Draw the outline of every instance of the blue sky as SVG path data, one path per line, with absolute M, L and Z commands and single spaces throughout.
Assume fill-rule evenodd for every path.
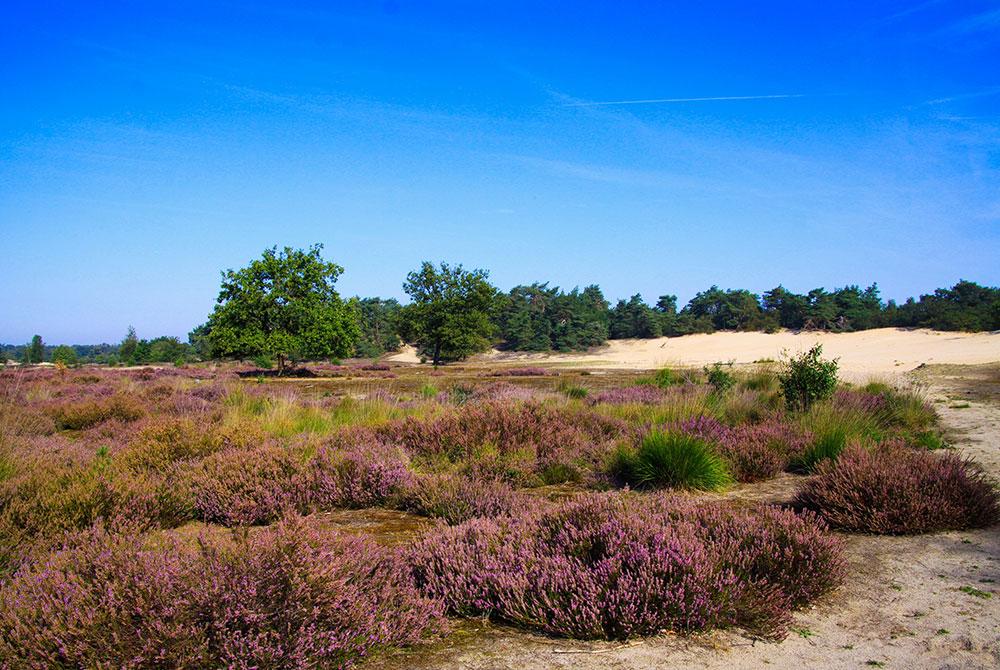
M 37 331 L 50 343 L 118 341 L 131 323 L 142 337 L 185 333 L 206 318 L 217 295 L 220 269 L 240 266 L 269 246 L 326 244 L 326 256 L 344 266 L 341 293 L 401 297 L 403 276 L 426 258 L 488 268 L 499 287 L 546 280 L 566 288 L 598 282 L 611 300 L 640 292 L 649 300 L 673 292 L 683 301 L 712 284 L 762 291 L 781 283 L 794 290 L 878 282 L 885 296 L 900 299 L 963 279 L 1000 284 L 1000 10 L 999 2 L 701 3 L 434 3 L 399 1 L 378 3 L 213 2 L 103 3 L 6 2 L 0 9 L 0 241 L 4 254 L 0 342 L 24 342 Z

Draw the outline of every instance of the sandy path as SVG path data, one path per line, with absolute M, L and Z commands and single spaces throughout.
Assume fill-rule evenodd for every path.
M 839 358 L 843 371 L 863 375 L 880 375 L 911 370 L 921 364 L 947 363 L 956 364 L 978 364 L 1000 361 L 1000 333 L 948 333 L 936 331 L 885 328 L 852 333 L 797 332 L 787 331 L 771 334 L 755 332 L 739 333 L 730 332 L 644 340 L 615 340 L 591 352 L 568 354 L 524 354 L 495 352 L 477 357 L 473 361 L 494 363 L 505 362 L 566 365 L 621 369 L 653 369 L 670 365 L 700 366 L 719 361 L 733 360 L 738 363 L 750 363 L 763 359 L 779 359 L 783 351 L 798 353 L 819 342 L 824 346 L 824 356 Z M 419 362 L 415 351 L 410 347 L 388 358 L 400 362 Z
M 995 527 L 987 530 L 942 533 L 917 537 L 847 537 L 851 571 L 846 586 L 812 609 L 796 614 L 793 633 L 781 644 L 753 642 L 733 633 L 717 632 L 691 638 L 668 636 L 643 640 L 626 645 L 558 640 L 478 621 L 461 624 L 458 631 L 438 646 L 383 659 L 375 665 L 390 668 L 656 668 L 823 668 L 1000 668 L 1000 531 Z M 968 400 L 955 404 L 955 389 L 939 383 L 931 387 L 945 425 L 956 430 L 956 446 L 985 466 L 995 476 L 1000 476 L 1000 402 Z M 968 586 L 991 595 L 983 598 L 959 590 Z

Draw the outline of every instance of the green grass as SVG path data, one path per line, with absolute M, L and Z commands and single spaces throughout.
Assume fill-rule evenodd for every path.
M 992 594 L 989 592 L 983 591 L 971 586 L 964 586 L 959 588 L 960 591 L 969 595 L 982 599 L 988 599 L 992 598 Z
M 630 485 L 639 488 L 674 488 L 704 490 L 721 490 L 732 484 L 733 479 L 723 458 L 714 452 L 709 444 L 698 438 L 680 433 L 652 432 L 643 439 L 638 449 L 620 448 L 613 458 L 611 473 Z

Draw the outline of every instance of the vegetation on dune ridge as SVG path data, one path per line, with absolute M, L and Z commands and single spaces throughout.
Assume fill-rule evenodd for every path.
M 56 362 L 67 365 L 89 362 L 130 365 L 230 358 L 253 360 L 261 367 L 270 367 L 274 360 L 282 370 L 285 361 L 375 357 L 397 349 L 404 341 L 415 345 L 425 358 L 435 364 L 462 359 L 495 345 L 513 351 L 573 351 L 603 345 L 608 339 L 660 337 L 731 330 L 772 332 L 780 328 L 843 332 L 890 326 L 932 328 L 942 330 L 985 331 L 1000 329 L 1000 289 L 965 281 L 899 304 L 881 299 L 877 284 L 863 289 L 853 284 L 829 291 L 819 287 L 802 295 L 779 286 L 759 295 L 743 289 L 723 290 L 715 286 L 699 293 L 678 311 L 676 295 L 664 295 L 651 307 L 637 294 L 612 306 L 596 284 L 567 292 L 544 283 L 517 286 L 504 294 L 490 283 L 487 270 L 466 270 L 460 265 L 425 263 L 407 275 L 403 288 L 412 301 L 404 306 L 394 299 L 356 297 L 343 301 L 333 287 L 344 268 L 321 257 L 322 244 L 304 250 L 270 248 L 242 269 L 225 271 L 216 307 L 206 322 L 190 331 L 187 344 L 167 335 L 150 340 L 139 339 L 131 326 L 121 344 L 47 346 L 37 334 L 27 346 L 0 345 L 0 357 L 29 363 Z M 721 382 L 724 369 L 713 370 Z

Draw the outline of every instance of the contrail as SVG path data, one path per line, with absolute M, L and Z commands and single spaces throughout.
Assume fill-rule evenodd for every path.
M 773 95 L 731 96 L 680 98 L 654 99 L 610 101 L 568 103 L 563 106 L 569 107 L 602 106 L 644 104 L 669 103 L 679 103 L 711 101 L 755 100 L 772 99 L 798 98 L 805 97 L 804 94 L 777 94 Z

